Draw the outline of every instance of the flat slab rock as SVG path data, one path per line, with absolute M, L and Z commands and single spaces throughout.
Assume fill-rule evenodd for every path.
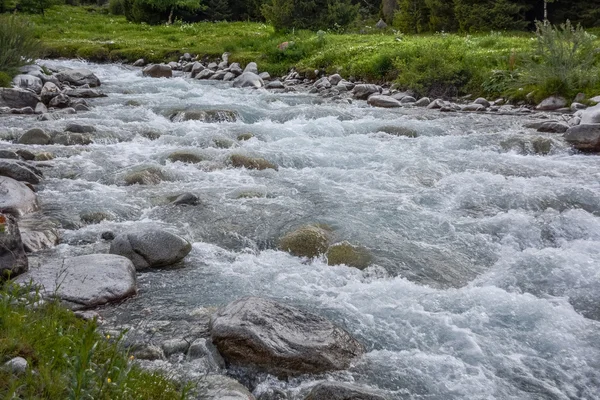
M 16 280 L 18 284 L 27 285 L 30 281 L 41 288 L 41 292 L 44 296 L 57 297 L 72 309 L 80 309 L 92 307 L 123 299 L 136 294 L 137 290 L 136 272 L 133 263 L 128 259 L 122 256 L 107 254 L 94 254 L 49 261 L 40 266 L 30 266 L 29 272 L 22 275 Z
M 363 346 L 347 332 L 327 319 L 311 313 L 267 299 L 252 297 L 248 297 L 233 302 L 222 308 L 211 317 L 210 327 L 211 337 L 218 350 L 228 363 L 248 367 L 256 367 L 278 376 L 291 376 L 306 373 L 316 373 L 328 371 L 346 369 L 354 358 L 363 354 L 365 350 Z

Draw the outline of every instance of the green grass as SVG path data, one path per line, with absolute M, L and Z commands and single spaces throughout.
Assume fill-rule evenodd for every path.
M 28 362 L 30 367 L 24 374 L 18 375 L 0 368 L 0 399 L 22 398 L 29 399 L 185 399 L 187 389 L 179 386 L 162 374 L 144 371 L 136 365 L 119 344 L 119 339 L 100 335 L 95 322 L 88 322 L 75 317 L 73 313 L 54 302 L 39 304 L 39 297 L 18 286 L 6 283 L 0 290 L 0 366 L 14 357 L 24 357 Z
M 175 60 L 185 52 L 216 58 L 226 51 L 231 53 L 230 60 L 242 63 L 257 61 L 260 70 L 268 71 L 272 75 L 283 75 L 293 66 L 301 72 L 319 69 L 328 73 L 338 72 L 344 76 L 374 82 L 395 82 L 399 88 L 415 90 L 419 95 L 450 96 L 468 94 L 494 96 L 506 94 L 519 70 L 533 54 L 536 42 L 534 34 L 525 32 L 466 35 L 451 34 L 407 35 L 398 36 L 391 30 L 366 34 L 342 34 L 328 33 L 321 36 L 309 31 L 296 31 L 292 33 L 277 33 L 268 25 L 252 22 L 229 22 L 162 25 L 153 26 L 128 22 L 124 17 L 107 14 L 105 8 L 58 6 L 48 10 L 45 16 L 32 16 L 38 35 L 47 47 L 47 57 L 80 57 L 95 61 L 134 61 L 139 58 L 154 62 Z M 580 89 L 592 94 L 600 91 L 600 86 L 596 85 Z M 292 44 L 284 51 L 280 51 L 277 46 L 286 41 Z M 505 71 L 499 74 L 494 71 Z

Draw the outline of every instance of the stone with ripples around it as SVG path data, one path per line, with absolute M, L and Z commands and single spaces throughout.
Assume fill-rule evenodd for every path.
M 317 373 L 345 369 L 349 367 L 352 360 L 365 352 L 364 346 L 344 330 L 325 318 L 297 308 L 266 299 L 254 297 L 248 297 L 233 302 L 220 309 L 211 317 L 210 326 L 211 338 L 221 354 L 229 364 L 247 367 L 255 367 L 281 377 L 292 376 L 307 373 Z
M 191 250 L 191 244 L 186 240 L 179 236 L 163 230 L 157 229 L 147 229 L 139 231 L 121 234 L 116 237 L 112 242 L 110 248 L 110 253 L 126 257 L 133 262 L 137 270 L 142 270 L 154 267 L 165 267 L 176 263 L 184 258 Z
M 305 400 L 386 400 L 386 398 L 380 395 L 375 393 L 369 389 L 353 384 L 334 382 L 322 382 L 313 387 Z

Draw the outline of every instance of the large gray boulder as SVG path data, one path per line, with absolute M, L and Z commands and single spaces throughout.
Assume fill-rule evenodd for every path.
M 50 135 L 46 134 L 42 129 L 37 128 L 33 128 L 24 133 L 18 140 L 17 143 L 21 144 L 36 145 L 46 145 L 50 143 L 51 139 Z
M 201 63 L 196 61 L 192 66 L 190 73 L 190 77 L 193 78 L 195 78 L 198 73 L 205 69 L 205 68 Z
M 251 62 L 247 64 L 243 71 L 244 73 L 248 72 L 258 75 L 258 68 L 256 63 L 255 62 Z
M 370 390 L 357 385 L 345 383 L 333 382 L 322 382 L 313 387 L 305 400 L 386 400 L 386 398 Z
M 581 124 L 599 124 L 600 122 L 600 104 L 597 105 L 589 108 L 583 111 L 581 115 Z
M 565 141 L 572 145 L 574 148 L 583 152 L 600 152 L 600 124 L 582 124 L 569 128 L 564 134 Z
M 97 87 L 101 85 L 99 78 L 94 74 L 90 70 L 82 68 L 76 69 L 69 69 L 61 71 L 55 75 L 60 82 L 66 82 L 72 85 L 77 86 L 81 86 L 88 85 L 91 87 Z
M 16 160 L 0 159 L 0 175 L 9 177 L 19 181 L 24 181 L 33 184 L 37 184 L 41 181 L 42 175 L 41 171 L 31 165 L 21 161 Z
M 380 89 L 377 85 L 371 84 L 357 84 L 353 89 L 353 94 L 354 98 L 358 99 L 365 100 L 371 95 L 374 94 L 378 94 L 380 93 Z
M 36 94 L 28 90 L 23 89 L 19 88 L 0 88 L 0 107 L 17 108 L 21 108 L 30 107 L 34 110 L 40 99 Z
M 382 95 L 372 95 L 368 98 L 367 103 L 372 106 L 375 107 L 393 108 L 402 106 L 401 102 L 397 100 L 390 96 Z
M 7 214 L 0 214 L 0 280 L 10 277 L 14 277 L 28 271 L 28 260 L 24 250 L 18 225 L 15 218 L 11 215 Z
M 134 264 L 137 270 L 142 270 L 153 267 L 162 267 L 171 265 L 183 259 L 191 250 L 191 244 L 186 240 L 179 236 L 163 230 L 157 229 L 148 229 L 135 232 L 120 234 L 112 241 L 110 248 L 110 253 L 120 255 L 129 258 Z
M 108 97 L 104 93 L 97 89 L 85 88 L 76 88 L 74 89 L 68 89 L 64 91 L 64 94 L 70 97 L 81 98 L 91 98 Z
M 264 87 L 264 82 L 256 73 L 245 71 L 233 81 L 233 87 L 239 88 L 243 88 L 247 87 L 252 88 L 260 88 Z
M 38 213 L 34 213 L 32 214 L 27 214 L 19 219 L 19 227 L 24 248 L 26 252 L 31 253 L 51 248 L 57 245 L 59 241 L 58 223 L 55 221 Z
M 352 359 L 363 354 L 365 350 L 363 346 L 347 332 L 323 317 L 270 300 L 254 297 L 248 297 L 233 302 L 222 308 L 211 317 L 210 326 L 211 338 L 221 354 L 229 364 L 256 367 L 279 376 L 290 376 L 307 373 L 317 373 L 348 368 Z
M 146 76 L 156 78 L 168 78 L 172 77 L 172 69 L 169 65 L 161 64 L 153 64 L 144 68 L 142 71 L 143 76 Z
M 564 98 L 559 96 L 552 96 L 543 100 L 536 108 L 537 110 L 544 111 L 550 111 L 557 110 L 566 106 L 568 101 Z
M 21 284 L 26 285 L 31 281 L 34 285 L 39 287 L 43 297 L 57 297 L 66 303 L 71 309 L 79 309 L 92 307 L 123 299 L 137 293 L 137 285 L 135 268 L 130 260 L 121 256 L 109 254 L 92 254 L 61 259 L 48 260 L 43 265 L 36 267 L 31 267 L 28 273 L 20 276 L 16 281 Z
M 10 214 L 14 216 L 19 217 L 38 210 L 38 203 L 36 194 L 26 185 L 23 183 L 5 176 L 0 176 L 0 212 Z
M 13 79 L 13 85 L 20 88 L 32 91 L 38 94 L 40 93 L 43 85 L 42 81 L 40 78 L 30 75 L 25 74 L 16 75 Z

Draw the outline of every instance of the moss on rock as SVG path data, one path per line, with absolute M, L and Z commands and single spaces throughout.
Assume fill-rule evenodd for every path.
M 268 169 L 272 169 L 277 170 L 278 168 L 276 165 L 262 158 L 255 158 L 246 156 L 239 154 L 234 154 L 229 157 L 229 164 L 235 168 L 243 168 L 261 170 Z
M 328 248 L 326 255 L 328 265 L 346 265 L 360 269 L 364 269 L 370 265 L 372 258 L 370 254 L 366 248 L 355 246 L 344 240 L 343 242 L 334 244 Z
M 141 185 L 155 185 L 166 179 L 164 175 L 160 169 L 155 167 L 148 167 L 143 169 L 129 173 L 124 178 L 125 184 L 128 185 L 140 184 Z
M 313 258 L 326 253 L 330 242 L 330 231 L 323 227 L 311 225 L 307 225 L 288 233 L 279 240 L 279 248 L 295 256 Z
M 206 160 L 206 157 L 191 151 L 182 150 L 176 151 L 170 154 L 167 159 L 172 162 L 195 163 L 199 163 Z

